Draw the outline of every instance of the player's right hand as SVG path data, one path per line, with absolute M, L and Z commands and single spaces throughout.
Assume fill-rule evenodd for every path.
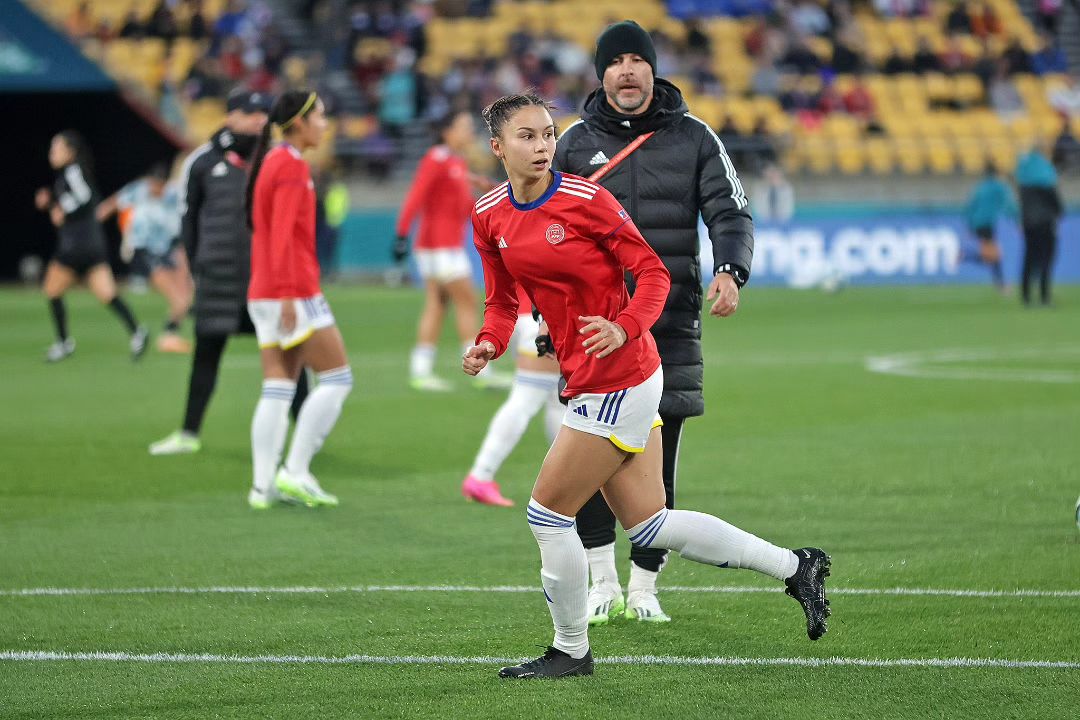
M 397 236 L 394 241 L 392 249 L 392 256 L 395 263 L 401 263 L 409 256 L 409 240 L 407 236 Z
M 484 340 L 479 345 L 470 347 L 463 355 L 463 371 L 470 376 L 474 376 L 484 369 L 488 363 L 496 354 L 496 348 L 491 342 Z
M 51 192 L 47 188 L 43 187 L 37 190 L 35 196 L 35 205 L 38 210 L 46 210 L 52 200 Z

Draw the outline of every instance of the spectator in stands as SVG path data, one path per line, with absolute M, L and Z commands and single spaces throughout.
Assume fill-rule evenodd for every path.
M 781 167 L 774 163 L 770 163 L 764 169 L 762 176 L 753 186 L 750 199 L 752 212 L 755 221 L 770 223 L 786 223 L 794 216 L 795 203 L 794 187 L 785 176 Z
M 930 72 L 942 72 L 941 59 L 934 53 L 929 41 L 925 36 L 919 38 L 916 54 L 912 58 L 912 68 L 915 73 L 922 74 Z
M 1014 37 L 1002 54 L 1003 58 L 1008 61 L 1010 75 L 1017 74 L 1032 73 L 1032 62 L 1030 54 L 1025 50 L 1018 40 Z
M 141 39 L 145 37 L 146 31 L 145 25 L 140 21 L 137 13 L 133 8 L 124 16 L 124 21 L 119 31 L 119 37 L 127 39 Z
M 1037 0 L 1036 5 L 1036 13 L 1040 23 L 1041 28 L 1049 35 L 1056 37 L 1060 21 L 1061 14 L 1063 7 L 1062 0 Z
M 1024 103 L 1011 79 L 1008 75 L 1008 66 L 1006 61 L 1000 60 L 997 72 L 988 89 L 988 95 L 991 107 L 1000 118 L 1007 121 L 1025 113 Z
M 839 74 L 849 74 L 861 71 L 864 66 L 862 51 L 861 39 L 855 26 L 852 24 L 840 31 L 835 38 L 833 46 L 833 53 L 830 65 L 833 71 Z
M 755 60 L 755 70 L 751 80 L 751 92 L 756 95 L 763 95 L 773 97 L 780 97 L 782 86 L 781 74 L 770 55 L 765 55 Z
M 877 115 L 873 98 L 868 89 L 859 76 L 855 76 L 850 88 L 843 94 L 843 105 L 846 112 L 859 120 L 866 125 L 872 122 Z
M 216 45 L 231 37 L 238 36 L 242 33 L 244 25 L 247 21 L 248 10 L 246 0 L 230 0 L 227 9 L 219 15 L 214 25 L 214 41 Z
M 945 46 L 939 57 L 940 63 L 940 71 L 945 73 L 951 75 L 968 71 L 972 66 L 973 59 L 967 54 L 962 45 L 958 36 L 952 35 L 947 38 Z
M 803 37 L 797 35 L 793 40 L 787 52 L 780 60 L 780 66 L 794 72 L 804 75 L 816 72 L 821 68 L 822 64 L 821 60 L 810 48 Z
M 685 20 L 686 36 L 686 48 L 691 53 L 707 56 L 711 56 L 711 41 L 709 37 L 703 29 L 699 19 L 695 17 Z
M 167 0 L 160 0 L 152 12 L 147 22 L 147 36 L 164 39 L 169 44 L 179 35 L 178 24 L 174 13 Z
M 984 91 L 988 91 L 989 87 L 997 72 L 999 64 L 1004 66 L 1006 75 L 1010 75 L 1010 68 L 1008 60 L 996 54 L 985 36 L 980 42 L 981 52 L 979 57 L 972 66 L 972 71 L 979 79 L 983 87 Z
M 185 82 L 184 93 L 188 99 L 193 101 L 211 97 L 219 97 L 223 95 L 228 83 L 220 68 L 220 61 L 213 57 L 204 56 L 194 63 Z
M 903 56 L 894 48 L 885 61 L 882 68 L 882 72 L 887 75 L 894 75 L 912 72 L 914 68 L 911 60 Z
M 988 3 L 980 2 L 976 7 L 975 11 L 970 14 L 971 26 L 971 34 L 982 39 L 992 36 L 1002 35 L 1003 27 L 1000 19 L 994 10 Z
M 1048 101 L 1053 108 L 1065 117 L 1066 121 L 1080 117 L 1080 74 L 1065 75 L 1064 85 L 1051 87 L 1048 91 Z
M 949 34 L 963 34 L 967 35 L 972 33 L 972 25 L 969 10 L 965 0 L 958 0 L 947 15 L 945 25 L 945 31 Z
M 189 3 L 191 7 L 188 22 L 186 35 L 195 40 L 204 40 L 210 36 L 210 30 L 204 14 L 203 0 L 190 0 Z
M 1056 37 L 1045 31 L 1042 35 L 1043 47 L 1031 57 L 1032 71 L 1038 75 L 1065 73 L 1068 69 L 1068 61 L 1058 43 Z
M 803 36 L 823 36 L 829 34 L 831 27 L 831 20 L 820 4 L 814 0 L 794 0 L 794 4 L 788 12 L 788 21 L 796 33 Z

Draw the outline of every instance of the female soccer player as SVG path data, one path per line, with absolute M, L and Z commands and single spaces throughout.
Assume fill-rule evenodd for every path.
M 286 495 L 310 506 L 339 504 L 337 498 L 323 490 L 309 470 L 310 462 L 339 417 L 341 408 L 352 387 L 352 376 L 341 335 L 320 288 L 315 235 L 315 195 L 309 167 L 300 154 L 320 144 L 327 126 L 323 105 L 314 92 L 287 91 L 274 103 L 254 153 L 247 191 L 247 204 L 252 231 L 251 274 L 247 304 L 260 346 L 264 381 L 252 423 L 253 483 L 248 502 L 254 509 L 265 509 Z M 286 463 L 275 474 L 288 426 L 288 411 L 302 366 L 314 369 L 319 385 L 301 406 Z M 272 124 L 280 128 L 285 141 L 267 153 Z
M 146 176 L 129 183 L 97 207 L 97 218 L 102 221 L 115 213 L 122 219 L 120 223 L 124 238 L 121 255 L 149 274 L 150 283 L 168 302 L 168 311 L 163 333 L 157 340 L 157 348 L 163 352 L 186 353 L 191 351 L 191 345 L 179 335 L 179 329 L 191 306 L 194 288 L 188 266 L 186 254 L 180 248 L 180 214 L 178 193 L 174 184 L 169 182 L 169 169 L 164 163 L 154 165 Z
M 38 209 L 47 212 L 59 235 L 57 250 L 46 271 L 43 288 L 49 302 L 58 340 L 46 351 L 47 362 L 57 362 L 70 356 L 75 351 L 75 339 L 69 336 L 63 296 L 83 275 L 92 294 L 116 313 L 130 334 L 130 351 L 134 360 L 140 358 L 147 348 L 148 331 L 139 325 L 132 311 L 119 295 L 108 260 L 105 236 L 94 213 L 98 198 L 92 175 L 92 160 L 82 136 L 72 130 L 64 130 L 52 139 L 48 155 L 50 165 L 57 173 L 53 191 L 43 187 L 37 191 L 35 202 Z
M 565 410 L 558 398 L 558 365 L 551 353 L 539 354 L 537 343 L 540 326 L 532 314 L 532 302 L 519 284 L 518 301 L 518 316 L 510 346 L 517 348 L 515 373 L 509 396 L 493 417 L 473 465 L 462 485 L 462 494 L 468 499 L 485 504 L 509 507 L 514 503 L 502 495 L 495 474 L 520 440 L 530 421 L 541 409 L 545 408 L 545 429 L 550 443 L 558 432 Z
M 425 301 L 418 326 L 417 341 L 410 358 L 410 384 L 414 389 L 429 391 L 449 391 L 453 386 L 433 373 L 437 345 L 448 300 L 454 304 L 458 334 L 464 347 L 470 347 L 476 331 L 476 301 L 470 264 L 463 247 L 465 228 L 475 199 L 472 190 L 474 184 L 490 189 L 491 183 L 471 174 L 463 155 L 476 140 L 472 116 L 464 111 L 448 115 L 440 130 L 441 143 L 432 147 L 421 161 L 414 181 L 404 201 L 397 224 L 393 258 L 400 263 L 408 254 L 408 233 L 415 220 L 420 219 L 415 242 L 417 267 L 425 285 Z M 478 380 L 478 384 L 497 385 L 501 379 L 487 371 Z
M 829 611 L 824 584 L 831 560 L 817 547 L 792 551 L 773 545 L 706 513 L 665 509 L 658 409 L 663 382 L 659 356 L 649 329 L 661 312 L 669 287 L 669 274 L 622 207 L 607 190 L 576 176 L 550 171 L 555 148 L 555 128 L 544 101 L 531 93 L 503 97 L 484 110 L 494 154 L 502 161 L 510 181 L 477 203 L 473 215 L 475 242 L 483 261 L 487 296 L 484 323 L 475 343 L 463 356 L 463 370 L 471 376 L 505 351 L 517 316 L 517 284 L 522 285 L 547 322 L 566 385 L 563 395 L 570 400 L 562 427 L 539 472 L 526 515 L 541 552 L 543 588 L 555 626 L 555 640 L 542 657 L 500 670 L 503 678 L 561 677 L 592 674 L 593 664 L 588 639 L 586 553 L 574 527 L 576 513 L 599 488 L 633 543 L 675 550 L 688 559 L 720 567 L 753 569 L 785 582 L 787 592 L 803 606 L 809 638 L 816 641 L 825 631 Z M 638 284 L 633 299 L 629 298 L 622 269 L 632 272 Z

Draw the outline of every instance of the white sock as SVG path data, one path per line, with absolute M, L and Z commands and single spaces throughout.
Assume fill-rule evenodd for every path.
M 413 349 L 410 356 L 410 374 L 412 378 L 422 378 L 432 376 L 436 352 L 435 345 L 425 344 L 417 344 Z
M 290 474 L 307 475 L 312 457 L 320 448 L 339 417 L 344 402 L 352 388 L 353 381 L 351 369 L 347 366 L 316 374 L 318 385 L 304 401 L 299 412 L 285 466 Z
M 610 584 L 619 586 L 621 591 L 616 564 L 615 549 L 615 542 L 609 544 L 593 548 L 586 549 L 590 573 L 593 584 Z
M 549 442 L 553 442 L 559 431 L 566 413 L 566 407 L 560 401 L 557 387 L 559 375 L 555 375 L 556 388 L 548 397 L 545 409 L 545 428 Z
M 658 547 L 678 551 L 683 558 L 702 563 L 723 567 L 752 569 L 780 580 L 786 579 L 795 573 L 799 561 L 793 552 L 776 546 L 711 515 L 687 510 L 669 510 L 665 508 L 627 531 L 632 542 L 644 547 Z
M 469 475 L 485 481 L 492 480 L 500 467 L 520 440 L 531 419 L 543 405 L 548 394 L 558 381 L 554 374 L 522 370 L 517 370 L 509 396 L 493 417 Z
M 265 494 L 273 488 L 274 478 L 288 428 L 288 413 L 297 383 L 288 380 L 278 379 L 268 379 L 263 381 L 261 397 L 256 406 L 252 422 L 251 431 L 253 466 L 253 486 Z
M 575 658 L 583 658 L 589 649 L 587 604 L 588 588 L 588 568 L 586 553 L 576 530 L 574 519 L 549 510 L 531 498 L 527 510 L 528 522 L 540 548 L 542 564 L 541 575 L 543 588 L 555 628 L 553 646 Z
M 631 562 L 631 568 L 630 579 L 628 585 L 628 595 L 637 592 L 647 592 L 652 594 L 656 594 L 656 582 L 659 572 L 655 572 L 649 571 L 639 566 L 635 563 Z

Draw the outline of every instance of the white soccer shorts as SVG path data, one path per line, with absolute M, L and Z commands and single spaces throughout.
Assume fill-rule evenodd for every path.
M 663 389 L 663 368 L 657 368 L 653 375 L 639 385 L 605 394 L 580 394 L 570 399 L 564 419 L 563 424 L 571 428 L 606 438 L 622 450 L 634 453 L 643 452 L 652 429 L 663 424 L 658 412 L 659 405 Z
M 299 345 L 309 338 L 316 330 L 334 326 L 336 321 L 328 304 L 322 293 L 311 297 L 295 299 L 296 323 L 292 331 L 285 334 L 281 327 L 281 300 L 249 300 L 248 305 L 249 314 L 255 327 L 259 348 L 279 347 L 289 349 Z
M 470 278 L 472 273 L 470 262 L 463 248 L 442 248 L 440 249 L 415 249 L 415 257 L 420 276 L 425 280 L 433 280 L 439 283 L 447 283 L 464 278 Z

